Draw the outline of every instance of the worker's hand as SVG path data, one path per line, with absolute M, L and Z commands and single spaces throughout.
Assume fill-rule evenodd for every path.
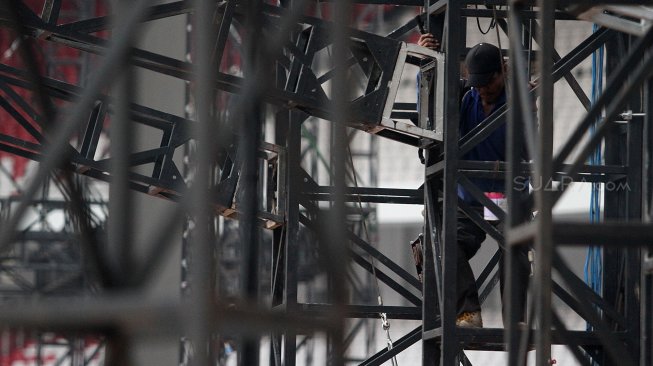
M 433 50 L 439 50 L 440 46 L 440 44 L 439 40 L 435 38 L 432 34 L 428 33 L 421 35 L 417 43 L 420 46 L 432 49 Z

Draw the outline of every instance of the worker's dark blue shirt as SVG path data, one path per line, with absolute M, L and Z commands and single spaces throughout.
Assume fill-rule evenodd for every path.
M 488 161 L 506 161 L 506 127 L 505 123 L 467 153 L 462 156 L 462 160 Z M 463 98 L 461 103 L 460 120 L 460 137 L 464 136 L 479 124 L 487 123 L 481 100 L 480 95 L 476 89 L 472 88 Z M 504 180 L 498 180 L 479 178 L 471 178 L 472 182 L 476 184 L 483 192 L 505 192 L 505 184 Z M 459 196 L 465 201 L 469 203 L 477 203 L 468 192 L 467 192 L 459 185 L 458 192 Z M 489 115 L 506 103 L 505 88 Z

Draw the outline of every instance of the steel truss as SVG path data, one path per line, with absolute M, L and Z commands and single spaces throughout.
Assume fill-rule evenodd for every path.
M 600 29 L 563 58 L 557 54 L 553 40 L 556 19 L 564 19 L 573 5 L 542 1 L 535 3 L 511 1 L 508 8 L 497 22 L 509 34 L 510 91 L 509 107 L 495 113 L 487 124 L 465 136 L 457 136 L 458 109 L 455 98 L 448 98 L 447 120 L 443 150 L 432 149 L 427 160 L 427 176 L 430 181 L 426 201 L 436 209 L 428 209 L 431 243 L 424 246 L 443 258 L 425 279 L 448 285 L 439 288 L 432 306 L 439 304 L 442 322 L 424 331 L 425 346 L 442 347 L 442 363 L 446 365 L 467 361 L 460 349 L 507 349 L 511 366 L 520 364 L 529 348 L 535 348 L 537 365 L 551 364 L 551 344 L 566 344 L 581 364 L 646 364 L 648 355 L 640 343 L 650 331 L 640 327 L 640 309 L 651 308 L 634 293 L 640 285 L 640 250 L 651 238 L 651 227 L 642 214 L 644 177 L 649 168 L 641 159 L 650 153 L 643 150 L 642 128 L 647 124 L 644 112 L 648 107 L 632 100 L 650 76 L 648 57 L 651 43 L 646 32 L 636 29 L 641 38 L 628 47 L 628 57 L 620 59 L 619 66 L 610 70 L 610 82 L 596 104 L 590 106 L 587 98 L 568 71 L 604 43 L 608 44 L 621 35 L 608 28 Z M 456 254 L 456 214 L 459 209 L 507 248 L 507 329 L 457 329 L 455 325 L 455 300 L 456 262 L 446 258 Z M 564 181 L 626 182 L 631 189 L 606 193 L 606 221 L 599 224 L 584 224 L 553 221 L 552 208 L 568 186 Z M 564 76 L 588 112 L 578 127 L 557 155 L 553 157 L 553 85 Z M 604 293 L 597 295 L 573 274 L 556 249 L 560 245 L 603 245 L 606 249 L 604 264 L 606 272 Z M 531 282 L 531 298 L 527 326 L 519 325 L 518 302 L 510 293 L 514 279 L 511 275 L 516 245 L 532 245 L 535 250 L 535 272 Z M 467 162 L 456 159 L 507 121 L 509 130 L 509 163 L 492 167 L 493 162 Z M 447 8 L 449 33 L 446 39 L 446 55 L 464 55 L 465 23 L 459 21 L 461 17 L 484 15 L 466 7 L 467 2 L 449 3 Z M 509 211 L 505 212 L 474 187 L 469 177 L 491 177 L 498 170 L 504 171 L 509 190 Z M 460 184 L 506 223 L 505 238 L 465 204 L 457 201 L 456 189 Z M 568 331 L 552 305 L 553 293 L 593 326 L 594 331 Z M 529 91 L 525 51 L 531 37 L 538 43 L 537 61 L 540 67 L 538 91 Z M 589 167 L 584 162 L 590 153 L 603 141 L 609 158 L 604 165 Z M 515 178 L 526 175 L 534 182 L 548 182 L 525 197 Z M 448 90 L 456 94 L 458 78 L 458 63 L 449 63 L 446 74 Z M 626 111 L 635 111 L 641 120 L 631 118 L 623 128 L 612 128 Z M 581 138 L 596 119 L 600 120 L 597 131 L 586 143 L 581 144 Z M 539 95 L 539 125 L 533 117 L 532 93 Z M 442 227 L 438 217 L 437 198 L 441 189 L 444 197 Z M 520 152 L 527 147 L 533 162 L 526 164 L 520 161 Z M 569 290 L 552 280 L 553 269 L 559 274 Z M 623 296 L 624 304 L 617 304 L 614 299 L 617 293 Z M 575 147 L 580 152 L 567 164 L 571 152 Z M 535 34 L 529 34 L 531 21 L 536 19 Z M 627 266 L 627 273 L 620 272 L 619 265 Z M 485 16 L 494 16 L 498 11 L 490 10 Z M 538 215 L 531 222 L 530 213 L 535 211 Z
M 95 188 L 82 176 L 74 177 L 67 174 L 53 174 L 36 197 L 30 199 L 26 216 L 15 239 L 2 255 L 2 284 L 0 292 L 1 301 L 8 306 L 32 297 L 79 296 L 97 289 L 100 278 L 97 264 L 89 261 L 80 243 L 77 223 L 74 216 L 68 214 L 70 192 L 83 189 L 91 225 L 100 233 L 104 224 L 107 203 L 95 192 Z M 7 364 L 26 362 L 79 365 L 85 365 L 99 360 L 104 351 L 104 344 L 101 334 L 81 334 L 60 331 L 56 333 L 18 328 L 3 328 L 1 337 L 3 346 L 0 356 L 0 363 Z M 89 64 L 89 56 L 65 49 L 53 43 L 46 43 L 34 62 L 43 68 L 46 74 L 68 79 L 87 74 L 86 68 Z M 58 8 L 43 9 L 42 17 L 47 20 L 57 18 L 71 21 L 89 17 L 95 13 L 97 3 L 93 2 L 70 2 Z M 4 94 L 2 101 L 3 109 L 15 118 L 22 112 L 29 117 L 36 116 L 34 109 L 24 96 L 28 93 L 21 93 L 2 82 L 1 88 Z M 1 198 L 0 213 L 5 220 L 20 202 L 21 186 L 12 174 L 3 168 L 3 172 L 11 182 L 14 191 L 11 195 L 4 186 L 6 195 Z M 18 34 L 3 29 L 3 37 L 8 36 L 18 47 L 12 59 L 20 58 L 22 37 Z M 6 52 L 2 58 L 11 63 L 12 57 Z M 85 81 L 80 79 L 80 86 Z M 2 123 L 9 123 L 4 118 Z
M 527 22 L 537 19 L 534 29 L 555 30 L 555 19 L 575 19 L 597 3 L 581 1 L 479 1 L 395 2 L 399 5 L 424 6 L 430 14 L 445 13 L 444 54 L 430 51 L 396 40 L 417 26 L 416 18 L 385 37 L 345 27 L 348 4 L 336 2 L 334 23 L 304 15 L 305 0 L 284 8 L 253 2 L 180 1 L 151 6 L 147 0 L 116 6 L 116 18 L 99 17 L 61 25 L 47 11 L 40 17 L 19 1 L 2 2 L 0 24 L 38 38 L 102 56 L 102 62 L 85 88 L 42 77 L 34 68 L 22 70 L 0 65 L 3 106 L 37 143 L 0 134 L 0 149 L 42 162 L 33 182 L 26 187 L 23 200 L 0 227 L 0 251 L 6 252 L 32 198 L 53 169 L 61 169 L 112 182 L 109 217 L 121 217 L 109 227 L 109 253 L 98 261 L 108 266 L 105 285 L 116 291 L 85 301 L 48 301 L 1 309 L 0 325 L 73 330 L 105 334 L 109 364 L 127 364 L 131 338 L 165 333 L 182 334 L 195 346 L 191 363 L 204 366 L 217 356 L 210 345 L 215 333 L 230 332 L 243 336 L 243 364 L 256 364 L 261 337 L 272 332 L 271 364 L 295 365 L 299 336 L 324 331 L 328 336 L 332 364 L 344 364 L 345 318 L 422 319 L 423 324 L 360 364 L 379 366 L 421 339 L 424 365 L 469 363 L 461 349 L 508 350 L 510 364 L 517 364 L 529 347 L 534 347 L 538 366 L 549 364 L 551 344 L 567 344 L 581 364 L 651 364 L 651 257 L 646 248 L 651 238 L 651 134 L 650 120 L 651 27 L 631 24 L 632 40 L 607 27 L 595 33 L 562 58 L 547 32 L 527 33 Z M 459 208 L 507 249 L 508 280 L 514 246 L 532 244 L 536 251 L 531 318 L 524 328 L 511 316 L 504 329 L 460 329 L 455 326 L 456 260 L 456 221 Z M 161 246 L 170 229 L 148 238 L 154 249 L 143 263 L 131 257 L 129 189 L 180 202 L 166 222 L 174 223 L 189 215 L 193 228 L 187 249 L 193 259 L 189 277 L 193 289 L 184 304 L 141 300 L 132 290 L 144 286 L 150 270 L 168 248 Z M 510 34 L 511 90 L 509 105 L 494 115 L 484 127 L 458 137 L 459 58 L 466 52 L 466 17 L 493 17 Z M 425 185 L 415 190 L 351 187 L 346 185 L 346 126 L 425 149 Z M 346 226 L 345 217 L 356 202 L 425 204 L 423 283 Z M 600 182 L 626 182 L 631 190 L 606 194 L 606 221 L 598 225 L 555 222 L 550 211 L 566 187 L 535 190 L 528 198 L 514 187 L 509 192 L 510 210 L 506 214 L 475 188 L 469 177 L 495 175 L 499 169 L 510 183 L 517 174 L 528 174 L 534 181 L 555 182 L 569 178 Z M 130 102 L 130 67 L 139 67 L 194 83 L 195 118 L 182 118 Z M 215 213 L 240 220 L 245 273 L 241 299 L 229 304 L 215 299 Z M 191 63 L 133 47 L 133 37 L 140 23 L 193 12 L 196 52 Z M 301 167 L 301 125 L 310 115 L 334 122 L 333 185 L 322 186 Z M 298 292 L 299 236 L 305 227 L 317 236 L 323 269 L 329 279 L 327 304 L 301 303 Z M 342 258 L 348 258 L 409 301 L 413 306 L 348 305 Z M 570 71 L 602 44 L 625 47 L 628 55 L 612 62 L 610 82 L 599 101 L 592 106 Z M 557 155 L 552 154 L 552 85 L 564 77 L 588 111 L 582 122 Z M 571 272 L 556 250 L 557 245 L 602 245 L 614 252 L 605 256 L 606 285 L 602 294 L 596 294 Z M 503 124 L 508 123 L 512 150 L 506 163 L 460 161 L 459 157 Z M 261 306 L 257 286 L 258 225 L 273 231 L 272 306 Z M 434 108 L 396 103 L 396 93 L 406 63 L 422 67 L 421 99 Z M 524 54 L 530 37 L 539 44 L 539 128 L 532 116 Z M 230 29 L 243 28 L 245 65 L 242 77 L 219 68 Z M 456 197 L 459 183 L 506 222 L 505 237 Z M 553 293 L 594 326 L 594 331 L 567 331 L 550 304 Z M 134 152 L 128 133 L 136 123 L 158 130 L 162 138 L 158 148 Z M 112 158 L 95 160 L 98 138 L 108 114 L 112 116 Z M 275 105 L 276 144 L 261 143 L 264 105 Z M 499 253 L 491 259 L 477 282 L 483 299 L 496 283 Z M 241 95 L 228 119 L 216 113 L 215 94 L 226 92 Z M 186 146 L 193 146 L 192 175 L 181 174 L 174 153 Z M 587 166 L 583 161 L 604 140 L 608 157 L 605 165 Z M 595 120 L 600 120 L 597 130 L 569 165 L 569 155 Z M 326 48 L 333 52 L 333 62 L 323 74 L 313 63 Z M 31 89 L 40 105 L 34 109 L 9 88 Z M 80 233 L 90 233 L 83 207 L 73 205 L 72 214 L 80 219 Z M 516 154 L 524 140 L 531 151 L 532 163 L 520 162 Z M 357 89 L 347 83 L 354 65 L 365 87 Z M 54 113 L 52 99 L 71 107 L 67 114 Z M 110 42 L 92 34 L 110 28 L 114 31 Z M 510 5 L 507 9 L 475 9 L 467 5 Z M 82 246 L 97 247 L 97 238 L 86 235 Z M 78 130 L 84 136 L 76 147 L 68 142 Z M 551 280 L 553 268 L 564 280 L 566 288 Z M 44 8 L 59 8 L 61 1 L 46 0 Z M 627 124 L 615 123 L 630 110 Z M 539 213 L 534 221 L 527 220 L 532 209 Z M 102 94 L 111 85 L 118 92 Z M 265 181 L 265 196 L 258 188 Z

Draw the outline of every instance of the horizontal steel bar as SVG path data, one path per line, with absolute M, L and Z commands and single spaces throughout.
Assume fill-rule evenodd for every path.
M 16 236 L 16 241 L 35 241 L 44 242 L 44 244 L 60 244 L 54 242 L 69 241 L 77 241 L 79 238 L 78 234 L 72 233 L 63 232 L 41 231 L 20 231 Z
M 347 318 L 380 318 L 380 314 L 383 313 L 390 319 L 404 319 L 421 320 L 421 307 L 405 306 L 389 306 L 367 305 L 344 305 L 344 311 Z M 329 304 L 304 304 L 298 304 L 298 311 L 302 313 L 302 315 L 310 315 L 315 314 L 315 316 L 333 314 L 333 305 Z
M 499 18 L 504 19 L 508 17 L 508 11 L 506 10 L 480 9 L 470 8 L 462 8 L 460 14 L 464 17 L 492 18 Z M 520 11 L 520 16 L 524 19 L 538 19 L 538 14 L 539 14 L 537 10 L 527 10 L 523 11 Z M 554 15 L 556 20 L 576 20 L 576 17 L 568 13 L 560 11 L 556 11 Z
M 414 197 L 418 196 L 423 198 L 423 189 L 410 189 L 390 188 L 368 187 L 344 187 L 344 194 L 361 195 L 377 195 L 404 197 Z M 324 193 L 333 194 L 335 191 L 335 187 L 331 186 L 319 186 L 311 191 L 304 191 L 307 193 Z
M 33 199 L 30 204 L 40 206 L 45 209 L 63 209 L 69 207 L 69 202 L 63 200 L 45 199 Z M 18 203 L 24 200 L 19 196 L 10 196 L 1 198 L 0 199 L 0 204 L 4 205 Z M 108 201 L 93 199 L 84 200 L 85 204 L 94 205 L 106 205 Z
M 344 198 L 345 202 L 355 202 L 374 203 L 397 204 L 414 204 L 418 205 L 423 204 L 423 199 L 415 197 L 396 196 L 380 195 L 357 195 L 345 194 Z M 332 194 L 320 193 L 308 193 L 304 195 L 308 200 L 323 201 L 334 201 L 335 199 Z
M 603 222 L 596 224 L 554 223 L 554 242 L 562 244 L 589 245 L 600 245 L 624 248 L 636 247 L 650 244 L 653 237 L 653 224 L 622 222 Z
M 145 17 L 144 22 L 171 17 L 183 14 L 189 13 L 193 10 L 192 1 L 179 1 L 153 6 L 148 10 L 149 15 Z M 62 24 L 57 27 L 65 31 L 71 31 L 87 33 L 91 33 L 106 30 L 112 28 L 112 16 L 103 16 L 89 19 L 88 19 Z
M 0 306 L 0 324 L 9 327 L 21 327 L 29 329 L 76 330 L 103 332 L 113 330 L 122 330 L 131 335 L 156 337 L 181 331 L 183 316 L 181 303 L 171 300 L 167 301 L 143 299 L 142 294 L 126 295 L 114 295 L 108 296 L 100 296 L 93 298 L 80 298 L 50 299 L 46 302 L 36 302 L 14 303 L 10 306 Z M 336 325 L 330 320 L 318 319 L 298 313 L 295 314 L 260 308 L 251 304 L 242 303 L 218 304 L 213 305 L 212 309 L 218 314 L 216 328 L 237 334 L 254 334 L 276 330 L 294 329 L 301 332 L 311 332 L 330 329 Z
M 423 204 L 423 191 L 418 189 L 417 190 L 405 189 L 381 188 L 372 188 L 350 187 L 345 189 L 345 196 L 344 198 L 346 202 L 360 202 L 386 203 L 399 204 Z M 322 186 L 313 191 L 305 190 L 303 194 L 308 200 L 325 201 L 334 201 L 334 192 L 333 187 L 326 187 Z
M 10 265 L 2 265 L 0 268 L 0 272 L 6 271 L 19 270 L 21 274 L 25 275 L 25 272 L 53 271 L 62 272 L 78 272 L 82 273 L 83 268 L 80 264 L 73 261 L 69 263 L 50 263 L 50 264 L 39 262 L 38 259 L 32 260 L 24 260 L 20 258 L 2 258 L 2 260 L 20 261 L 21 262 Z
M 478 347 L 467 347 L 471 344 L 482 345 L 486 345 L 493 350 L 498 349 L 494 346 L 500 346 L 503 350 L 504 342 L 504 328 L 457 328 L 457 336 L 461 343 L 465 344 L 467 349 L 482 349 Z M 598 346 L 602 345 L 597 332 L 591 331 L 565 331 L 573 336 L 579 345 L 590 346 Z M 564 337 L 560 337 L 557 330 L 552 330 L 552 336 L 553 340 L 552 344 L 566 344 Z M 440 327 L 428 333 L 428 339 L 439 339 L 441 335 Z M 623 341 L 629 338 L 627 332 L 618 331 L 613 333 L 617 339 Z
M 563 173 L 555 173 L 551 180 L 553 182 L 558 182 L 565 185 L 568 185 L 572 183 L 612 183 L 624 179 L 626 175 L 585 174 L 579 173 L 575 173 L 573 177 Z M 470 170 L 462 169 L 458 171 L 471 178 L 480 178 L 494 180 L 502 180 L 505 178 L 501 175 L 497 175 L 497 173 L 488 171 Z M 516 184 L 523 185 L 529 184 L 539 186 L 539 182 L 535 183 L 532 177 L 526 176 L 516 178 Z
M 574 5 L 583 6 L 593 6 L 603 4 L 613 4 L 617 2 L 620 4 L 650 4 L 649 0 L 572 0 L 557 0 L 556 3 L 558 9 L 564 9 Z M 507 0 L 464 0 L 462 4 L 471 5 L 505 6 L 511 3 Z M 537 0 L 520 0 L 520 5 L 529 6 L 537 6 L 538 4 Z
M 605 246 L 621 248 L 635 248 L 651 244 L 653 236 L 653 224 L 649 223 L 627 222 L 616 222 L 605 221 L 598 223 L 553 222 L 553 238 L 554 244 L 561 245 L 590 245 Z M 537 225 L 537 216 L 535 220 L 521 225 L 508 231 L 507 238 L 509 245 L 513 245 L 531 242 L 535 237 Z
M 605 176 L 606 180 L 612 180 L 621 178 L 627 174 L 628 170 L 627 166 L 615 165 L 583 165 L 578 170 L 576 176 L 582 178 L 590 175 L 599 176 Z M 460 160 L 459 167 L 461 171 L 472 172 L 474 171 L 494 174 L 498 173 L 505 174 L 508 167 L 507 162 L 499 161 L 476 161 Z M 439 162 L 427 168 L 427 176 L 433 176 L 441 174 L 444 167 L 443 162 Z M 520 172 L 530 175 L 534 169 L 531 163 L 522 162 Z M 569 177 L 563 173 L 572 165 L 563 163 L 561 171 L 555 172 L 557 180 L 563 177 Z
M 360 4 L 383 5 L 407 6 L 422 6 L 424 5 L 423 1 L 417 0 L 351 0 L 350 2 L 353 4 Z M 318 2 L 322 2 L 329 3 L 336 0 L 321 0 Z

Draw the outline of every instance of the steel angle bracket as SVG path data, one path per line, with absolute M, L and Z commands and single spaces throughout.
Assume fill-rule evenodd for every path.
M 285 209 L 285 188 L 286 154 L 285 148 L 279 145 L 263 142 L 259 147 L 257 156 L 261 162 L 259 172 L 259 176 L 267 185 L 264 210 L 259 210 L 257 214 L 257 225 L 267 229 L 273 229 L 282 225 L 284 221 Z M 232 147 L 223 162 L 219 182 L 212 188 L 212 192 L 216 199 L 214 206 L 215 213 L 230 219 L 238 219 L 240 214 L 238 203 L 238 197 L 242 194 L 240 190 L 240 181 L 242 165 L 237 148 Z
M 600 25 L 604 27 L 637 36 L 643 36 L 653 24 L 653 8 L 649 3 L 646 5 L 599 5 L 587 8 L 581 6 L 571 7 L 567 10 L 579 19 L 586 20 Z
M 379 124 L 369 132 L 422 148 L 431 146 L 442 141 L 444 81 L 444 54 L 419 46 L 402 42 L 400 50 L 395 60 L 395 65 L 393 75 L 388 87 L 388 94 L 384 106 L 383 115 Z M 408 63 L 418 65 L 430 62 L 433 66 L 433 79 L 435 87 L 435 94 L 436 102 L 435 106 L 436 116 L 434 129 L 426 128 L 415 124 L 409 120 L 403 120 L 391 117 L 405 65 Z

